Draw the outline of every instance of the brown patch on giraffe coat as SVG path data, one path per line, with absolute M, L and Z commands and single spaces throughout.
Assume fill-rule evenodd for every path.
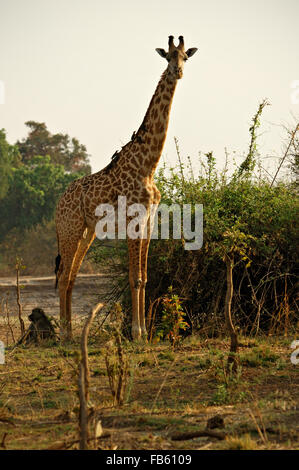
M 156 120 L 158 116 L 158 112 L 157 108 L 153 108 L 151 115 L 152 116 L 154 120 Z
M 155 125 L 155 130 L 156 134 L 159 134 L 163 132 L 164 128 L 163 124 L 160 120 L 156 122 Z

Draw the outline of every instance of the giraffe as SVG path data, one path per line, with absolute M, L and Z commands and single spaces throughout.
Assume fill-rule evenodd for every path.
M 154 182 L 154 174 L 160 158 L 166 137 L 172 101 L 178 80 L 182 78 L 185 61 L 196 52 L 198 48 L 191 48 L 185 51 L 184 38 L 180 35 L 178 47 L 174 46 L 174 37 L 169 35 L 168 52 L 161 48 L 156 49 L 159 55 L 167 60 L 168 64 L 159 81 L 142 123 L 137 132 L 133 133 L 131 140 L 113 155 L 111 162 L 105 168 L 98 172 L 73 181 L 59 200 L 56 210 L 56 227 L 58 246 L 58 255 L 56 259 L 56 284 L 59 288 L 60 306 L 61 340 L 72 339 L 71 312 L 72 308 L 71 303 L 73 286 L 82 261 L 95 237 L 95 228 L 98 218 L 95 214 L 98 204 L 110 204 L 117 208 L 118 196 L 126 196 L 127 205 L 136 203 L 141 204 L 147 210 L 141 229 L 147 236 L 134 239 L 128 236 L 129 270 L 129 279 L 132 301 L 132 336 L 134 340 L 146 339 L 145 308 L 145 290 L 147 279 L 147 261 L 151 230 L 150 217 L 154 217 L 154 213 L 150 213 L 150 207 L 157 207 L 161 196 Z M 131 220 L 127 217 L 126 224 Z

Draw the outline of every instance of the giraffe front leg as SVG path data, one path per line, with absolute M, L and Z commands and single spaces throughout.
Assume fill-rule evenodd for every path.
M 146 230 L 143 237 L 141 249 L 141 269 L 142 281 L 140 289 L 139 298 L 139 314 L 141 329 L 142 337 L 147 341 L 147 333 L 145 317 L 145 294 L 147 279 L 147 271 L 148 253 L 150 242 L 151 237 L 154 225 L 155 216 L 161 197 L 159 192 L 155 185 L 153 185 L 153 195 L 152 204 L 148 210 L 148 215 L 147 222 L 145 226 Z
M 132 301 L 132 336 L 133 340 L 140 340 L 142 331 L 141 329 L 139 313 L 139 297 L 140 289 L 142 281 L 141 274 L 141 239 L 128 239 L 129 261 L 129 279 Z
M 147 333 L 145 317 L 145 292 L 147 280 L 147 267 L 148 251 L 150 242 L 150 238 L 142 240 L 141 253 L 141 282 L 139 296 L 139 315 L 141 331 L 141 334 L 144 340 L 147 340 Z

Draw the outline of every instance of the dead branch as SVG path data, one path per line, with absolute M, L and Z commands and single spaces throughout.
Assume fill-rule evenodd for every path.
M 79 418 L 80 440 L 80 450 L 86 450 L 88 447 L 88 438 L 89 440 L 88 431 L 89 417 L 88 412 L 89 390 L 90 374 L 88 362 L 88 354 L 87 343 L 88 335 L 90 328 L 92 322 L 95 316 L 98 312 L 104 305 L 100 303 L 91 310 L 87 318 L 83 328 L 81 339 L 81 359 L 79 363 L 79 372 L 78 381 L 79 397 L 80 405 Z
M 18 310 L 18 314 L 20 325 L 21 331 L 21 335 L 22 337 L 25 333 L 25 327 L 24 322 L 22 318 L 22 307 L 20 297 L 20 291 L 19 276 L 21 264 L 21 260 L 18 258 L 17 257 L 16 266 L 16 275 L 17 279 L 16 286 L 17 300 Z
M 194 431 L 183 433 L 177 433 L 171 436 L 171 439 L 176 441 L 187 440 L 188 440 L 199 437 L 212 437 L 216 438 L 220 440 L 224 440 L 226 438 L 227 434 L 225 433 L 206 429 L 204 430 L 198 431 Z
M 6 446 L 5 441 L 8 434 L 7 432 L 4 432 L 0 445 L 0 448 L 6 450 Z
M 236 358 L 235 356 L 237 352 L 238 344 L 237 334 L 232 321 L 231 310 L 231 306 L 233 294 L 233 274 L 232 276 L 233 271 L 234 261 L 233 255 L 231 252 L 230 255 L 225 254 L 225 260 L 227 271 L 227 289 L 225 303 L 225 313 L 226 327 L 229 332 L 231 340 L 230 353 L 228 357 L 227 365 L 228 369 L 231 363 L 233 368 L 234 370 L 237 365 Z
M 123 350 L 121 329 L 123 321 L 123 313 L 120 304 L 116 303 L 114 307 L 113 320 L 111 324 L 112 336 L 112 340 L 106 345 L 108 346 L 105 357 L 106 367 L 110 387 L 114 402 L 115 405 L 122 406 L 124 401 L 124 397 L 127 385 L 128 373 L 128 362 Z
M 15 340 L 13 330 L 10 321 L 10 316 L 8 304 L 8 296 L 9 294 L 7 293 L 5 304 L 6 312 L 7 323 L 12 337 L 13 343 L 15 343 Z M 7 345 L 8 343 L 8 337 L 7 339 Z
M 270 185 L 270 189 L 272 187 L 278 174 L 280 170 L 282 165 L 286 158 L 292 145 L 293 145 L 296 133 L 299 131 L 299 124 L 297 124 L 294 130 L 295 131 L 291 131 L 291 137 L 286 149 L 286 150 L 281 160 L 277 170 L 274 176 Z

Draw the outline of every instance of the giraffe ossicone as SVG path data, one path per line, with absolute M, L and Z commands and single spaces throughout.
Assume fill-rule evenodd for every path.
M 129 264 L 129 278 L 132 300 L 132 338 L 138 340 L 147 337 L 145 318 L 145 290 L 147 279 L 147 261 L 150 238 L 150 214 L 152 207 L 158 207 L 161 196 L 154 182 L 154 174 L 160 158 L 166 137 L 172 101 L 178 80 L 182 78 L 185 62 L 196 52 L 198 48 L 185 49 L 183 36 L 179 36 L 179 45 L 175 46 L 173 36 L 169 36 L 168 51 L 160 48 L 155 50 L 169 63 L 163 73 L 152 98 L 142 123 L 137 132 L 132 135 L 132 139 L 119 151 L 115 152 L 114 157 L 106 167 L 98 172 L 73 181 L 59 200 L 56 210 L 56 226 L 58 246 L 58 253 L 55 270 L 59 289 L 60 307 L 61 340 L 67 340 L 72 338 L 71 312 L 72 290 L 79 269 L 84 257 L 95 237 L 95 228 L 97 223 L 96 208 L 101 204 L 117 206 L 119 196 L 126 196 L 127 205 L 141 204 L 145 207 L 146 215 L 143 226 L 148 228 L 147 237 L 134 239 L 128 238 Z M 126 225 L 130 223 L 132 216 L 126 214 Z

